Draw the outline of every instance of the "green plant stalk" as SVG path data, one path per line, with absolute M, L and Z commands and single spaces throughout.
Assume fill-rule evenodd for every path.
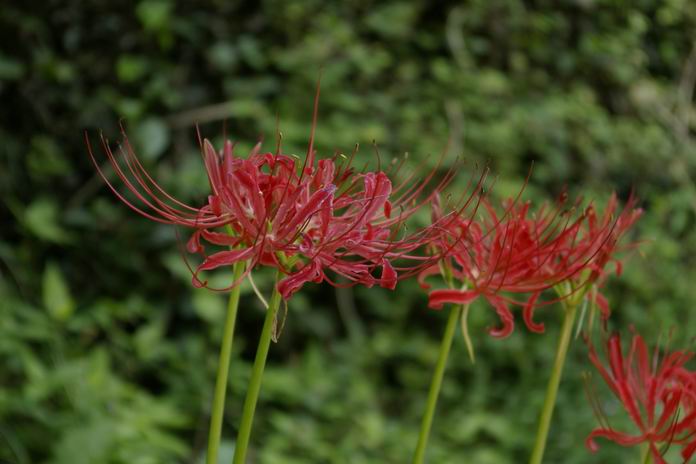
M 275 280 L 273 293 L 266 314 L 257 349 L 256 355 L 244 404 L 240 426 L 237 437 L 233 461 L 234 464 L 244 464 L 248 447 L 254 415 L 260 391 L 262 378 L 271 341 L 276 317 L 280 304 L 281 296 L 277 289 L 277 282 L 280 271 L 279 270 Z
M 218 366 L 210 424 L 206 460 L 206 464 L 217 464 L 221 436 L 225 402 L 228 380 L 233 338 L 240 295 L 240 285 L 236 285 L 231 291 L 229 297 Z M 244 273 L 245 262 L 240 261 L 233 265 L 233 282 L 238 281 Z
M 442 340 L 438 358 L 428 394 L 426 409 L 422 421 L 416 449 L 414 455 L 412 462 L 414 464 L 422 464 L 424 461 L 426 448 L 436 408 L 437 402 L 445 371 L 448 357 L 458 322 L 462 312 L 462 306 L 455 306 L 450 313 Z
M 475 353 L 472 341 L 469 333 L 468 324 L 468 317 L 470 306 L 470 304 L 466 304 L 463 308 L 461 318 L 461 326 L 462 332 L 471 363 L 474 364 L 475 362 Z
M 546 444 L 551 421 L 556 401 L 559 386 L 561 381 L 562 373 L 571 339 L 572 331 L 575 320 L 578 307 L 577 302 L 573 301 L 563 305 L 565 312 L 553 367 L 547 388 L 546 394 L 541 414 L 534 447 L 530 460 L 530 464 L 541 464 Z
M 640 447 L 640 459 L 639 463 L 642 464 L 652 464 L 653 461 L 651 452 L 650 451 L 650 443 L 646 443 Z

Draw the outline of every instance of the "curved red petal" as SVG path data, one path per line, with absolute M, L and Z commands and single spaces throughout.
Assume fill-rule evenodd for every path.
M 222 251 L 209 256 L 204 261 L 198 268 L 199 271 L 211 270 L 222 266 L 234 264 L 234 263 L 248 259 L 252 256 L 254 249 L 252 248 L 245 248 L 243 249 L 226 251 Z
M 499 338 L 506 338 L 511 334 L 514 328 L 514 317 L 510 311 L 507 304 L 500 298 L 487 296 L 487 299 L 495 309 L 501 321 L 502 327 L 489 329 L 489 334 L 494 337 Z
M 472 302 L 479 296 L 479 292 L 475 291 L 464 291 L 448 289 L 444 289 L 440 290 L 434 290 L 429 295 L 429 307 L 433 309 L 441 309 L 443 305 L 447 303 L 458 304 L 467 304 Z
M 526 325 L 530 331 L 537 333 L 542 333 L 545 331 L 545 327 L 544 323 L 535 323 L 533 320 L 533 315 L 536 304 L 541 292 L 537 292 L 532 295 L 528 300 L 523 310 L 523 318 Z
M 380 282 L 380 287 L 391 289 L 389 290 L 394 290 L 397 284 L 397 274 L 390 262 L 386 260 L 382 260 L 382 272 Z

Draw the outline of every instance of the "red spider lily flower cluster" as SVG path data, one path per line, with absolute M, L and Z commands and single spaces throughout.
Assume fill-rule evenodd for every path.
M 335 159 L 323 159 L 314 164 L 314 154 L 310 153 L 300 168 L 295 157 L 279 154 L 253 153 L 244 159 L 234 157 L 231 143 L 227 143 L 222 153 L 216 153 L 210 142 L 204 141 L 204 149 L 207 169 L 213 193 L 200 213 L 203 219 L 224 218 L 233 231 L 231 235 L 211 231 L 205 228 L 197 229 L 189 242 L 189 251 L 203 252 L 202 239 L 212 244 L 228 246 L 234 249 L 207 256 L 197 271 L 209 270 L 244 260 L 250 260 L 249 270 L 258 264 L 282 268 L 289 276 L 279 283 L 279 290 L 286 300 L 306 282 L 331 281 L 324 271 L 330 270 L 350 282 L 371 286 L 376 284 L 391 289 L 395 287 L 399 271 L 414 271 L 407 267 L 395 267 L 391 262 L 401 258 L 418 258 L 411 252 L 427 243 L 434 236 L 437 226 L 403 237 L 396 236 L 404 221 L 416 212 L 429 198 L 418 198 L 431 178 L 410 188 L 403 184 L 395 189 L 386 173 L 381 171 L 356 173 L 347 165 L 337 165 Z M 431 196 L 449 182 L 451 176 L 446 176 L 433 191 Z M 380 277 L 373 276 L 376 267 L 381 267 Z
M 307 156 L 303 159 L 280 153 L 262 153 L 260 142 L 246 158 L 235 156 L 233 143 L 227 141 L 218 152 L 208 140 L 201 141 L 204 162 L 211 188 L 207 203 L 200 207 L 190 206 L 172 196 L 153 180 L 135 154 L 124 132 L 120 160 L 102 136 L 102 145 L 115 172 L 136 200 L 130 201 L 105 177 L 90 148 L 90 155 L 100 174 L 115 194 L 133 210 L 150 219 L 164 223 L 185 226 L 194 230 L 187 246 L 188 251 L 203 254 L 204 260 L 193 273 L 194 285 L 207 287 L 207 282 L 199 280 L 199 273 L 243 261 L 247 263 L 245 274 L 223 291 L 235 286 L 258 265 L 277 267 L 287 276 L 278 283 L 278 290 L 286 300 L 307 282 L 327 282 L 337 285 L 326 273 L 328 269 L 351 284 L 376 285 L 393 289 L 399 279 L 413 275 L 442 258 L 419 252 L 434 241 L 466 207 L 473 195 L 461 198 L 460 207 L 441 217 L 432 225 L 406 234 L 406 221 L 447 186 L 455 175 L 452 168 L 442 178 L 436 179 L 437 166 L 419 181 L 413 173 L 395 187 L 386 172 L 357 172 L 351 167 L 353 156 L 317 160 L 313 145 L 317 106 Z M 205 250 L 205 243 L 228 248 L 208 255 Z M 394 165 L 397 172 L 402 165 Z
M 596 399 L 589 395 L 601 426 L 592 431 L 586 442 L 587 447 L 594 453 L 598 448 L 595 438 L 605 438 L 624 446 L 631 446 L 648 443 L 655 464 L 665 464 L 664 449 L 671 445 L 681 446 L 681 454 L 686 464 L 696 453 L 696 372 L 688 370 L 685 365 L 693 356 L 693 352 L 679 351 L 665 353 L 660 360 L 657 348 L 650 356 L 642 336 L 635 334 L 627 356 L 623 354 L 619 335 L 613 335 L 607 342 L 608 367 L 604 365 L 594 348 L 590 345 L 590 359 L 637 428 L 635 433 L 617 431 L 610 427 Z
M 554 209 L 544 205 L 536 213 L 532 213 L 530 203 L 519 203 L 516 198 L 503 202 L 504 212 L 499 215 L 487 199 L 480 201 L 484 211 L 481 219 L 458 217 L 451 225 L 440 246 L 449 250 L 445 265 L 453 277 L 463 284 L 462 289 L 440 289 L 431 291 L 429 298 L 430 308 L 440 309 L 445 303 L 467 304 L 483 296 L 496 311 L 502 322 L 502 327 L 491 329 L 490 334 L 497 337 L 507 337 L 514 329 L 514 318 L 509 308 L 510 304 L 524 307 L 523 316 L 527 327 L 533 332 L 544 332 L 544 325 L 533 321 L 533 310 L 540 305 L 539 298 L 542 292 L 567 281 L 569 289 L 560 297 L 565 298 L 584 291 L 591 284 L 604 279 L 607 262 L 616 261 L 618 274 L 622 268 L 614 256 L 621 237 L 642 213 L 634 208 L 635 200 L 631 198 L 623 210 L 615 217 L 618 203 L 615 194 L 611 198 L 602 216 L 598 216 L 592 205 L 574 218 L 572 211 L 577 210 L 580 200 L 571 208 L 566 208 L 567 196 L 563 195 Z M 427 289 L 424 278 L 442 272 L 438 266 L 431 266 L 420 274 L 421 284 Z M 602 295 L 597 295 L 598 306 L 608 315 L 608 306 Z M 520 301 L 514 295 L 528 294 L 526 301 Z

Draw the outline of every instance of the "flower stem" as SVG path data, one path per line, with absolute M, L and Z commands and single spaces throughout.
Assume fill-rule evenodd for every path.
M 206 464 L 217 464 L 219 447 L 220 443 L 224 410 L 234 331 L 240 294 L 240 285 L 236 285 L 231 291 L 229 297 L 218 366 L 210 424 L 208 442 L 208 447 L 206 457 Z M 239 281 L 244 271 L 245 263 L 241 261 L 234 264 L 233 269 L 233 282 Z
M 277 288 L 277 282 L 280 271 L 278 271 L 273 291 L 258 344 L 257 351 L 247 392 L 244 404 L 240 426 L 237 437 L 233 462 L 235 464 L 244 464 L 250 437 L 255 410 L 260 391 L 262 378 L 273 333 L 276 316 L 280 305 L 281 296 Z
M 652 459 L 652 455 L 650 451 L 650 443 L 645 443 L 640 449 L 641 454 L 640 455 L 640 464 L 652 464 L 653 460 Z
M 448 357 L 456 329 L 457 323 L 460 317 L 462 310 L 462 306 L 455 306 L 450 313 L 442 340 L 438 358 L 434 373 L 432 378 L 427 400 L 426 409 L 422 421 L 417 445 L 412 463 L 415 464 L 421 464 L 424 462 L 426 447 L 432 424 L 439 394 L 446 367 Z
M 461 324 L 462 332 L 471 363 L 474 364 L 475 362 L 475 354 L 472 341 L 469 333 L 468 326 L 468 317 L 470 306 L 470 304 L 465 304 L 463 308 L 461 316 Z
M 565 310 L 564 317 L 551 376 L 548 385 L 532 454 L 530 460 L 530 464 L 541 464 L 545 448 L 556 399 L 571 338 L 572 330 L 575 321 L 578 305 L 574 301 L 563 305 Z

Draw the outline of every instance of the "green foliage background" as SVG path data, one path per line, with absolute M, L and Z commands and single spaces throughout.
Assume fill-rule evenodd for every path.
M 383 159 L 408 153 L 414 165 L 447 149 L 451 160 L 461 154 L 471 165 L 489 163 L 498 177 L 496 195 L 516 193 L 534 160 L 527 199 L 551 198 L 567 184 L 571 192 L 602 202 L 614 189 L 625 199 L 633 187 L 646 211 L 634 234 L 645 242 L 627 263 L 625 274 L 607 286 L 614 310 L 610 327 L 626 329 L 632 324 L 653 341 L 673 327 L 673 344 L 684 346 L 696 331 L 692 306 L 696 299 L 696 227 L 694 82 L 696 78 L 696 5 L 690 0 L 524 2 L 517 0 L 476 0 L 462 5 L 429 1 L 253 2 L 143 0 L 139 2 L 10 0 L 0 8 L 0 463 L 197 463 L 202 461 L 225 302 L 224 295 L 194 289 L 180 257 L 174 230 L 139 217 L 117 201 L 97 178 L 85 152 L 84 129 L 95 143 L 99 129 L 116 140 L 121 117 L 153 175 L 178 196 L 194 203 L 203 200 L 207 184 L 197 149 L 194 126 L 197 121 L 205 135 L 221 140 L 223 127 L 244 152 L 263 134 L 271 150 L 278 118 L 287 152 L 305 152 L 316 79 L 323 68 L 318 148 L 327 155 L 363 144 L 360 160 L 373 161 L 371 142 L 377 140 Z M 426 310 L 426 296 L 411 282 L 394 291 L 309 286 L 292 301 L 281 341 L 272 348 L 253 434 L 253 463 L 404 463 L 412 452 L 446 313 Z M 496 322 L 490 308 L 475 306 L 472 325 L 479 362 L 469 364 L 461 337 L 455 341 L 429 448 L 429 463 L 520 463 L 528 457 L 561 317 L 555 306 L 538 312 L 548 329 L 545 335 L 530 334 L 522 323 L 508 340 L 492 340 L 484 330 Z M 582 442 L 595 423 L 584 396 L 581 376 L 589 367 L 582 342 L 572 347 L 547 452 L 548 463 L 630 462 L 638 455 L 606 442 L 597 455 L 588 454 Z M 263 312 L 245 286 L 226 414 L 224 461 L 228 463 Z M 620 416 L 619 405 L 604 395 L 607 412 Z M 270 278 L 261 274 L 257 283 L 267 291 Z

